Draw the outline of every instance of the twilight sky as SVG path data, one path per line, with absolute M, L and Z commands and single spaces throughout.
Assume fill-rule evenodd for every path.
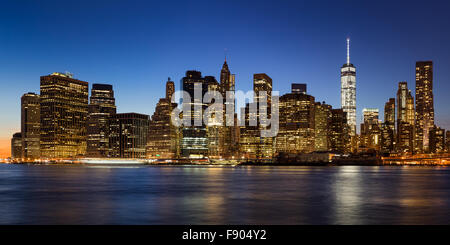
M 193 69 L 201 71 L 203 75 L 212 75 L 218 77 L 224 58 L 224 48 L 228 49 L 227 58 L 231 72 L 236 74 L 236 88 L 245 91 L 252 89 L 252 73 L 267 73 L 273 80 L 273 88 L 282 94 L 289 92 L 291 83 L 308 83 L 308 93 L 316 97 L 316 101 L 325 101 L 336 108 L 340 106 L 340 68 L 346 60 L 345 40 L 348 35 L 351 39 L 351 61 L 357 68 L 357 110 L 360 121 L 362 108 L 379 108 L 382 115 L 385 101 L 395 96 L 398 82 L 406 80 L 414 94 L 415 79 L 414 67 L 417 60 L 434 60 L 434 84 L 435 106 L 437 125 L 450 130 L 450 95 L 450 16 L 450 3 L 446 1 L 392 1 L 364 1 L 358 0 L 318 1 L 215 1 L 79 1 L 2 1 L 0 15 L 0 157 L 10 156 L 10 138 L 14 132 L 20 131 L 20 96 L 27 92 L 39 92 L 39 77 L 57 71 L 70 71 L 78 79 L 94 83 L 111 83 L 114 87 L 119 112 L 138 112 L 152 115 L 157 99 L 164 96 L 165 82 L 169 76 L 175 81 L 177 89 L 186 70 Z

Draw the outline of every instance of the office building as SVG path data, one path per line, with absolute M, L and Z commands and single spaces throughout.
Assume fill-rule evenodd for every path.
M 54 73 L 47 76 L 42 76 L 40 80 L 40 95 L 41 99 L 40 106 L 41 129 L 40 139 L 41 157 L 48 158 L 69 158 L 85 156 L 86 152 L 86 130 L 88 111 L 88 84 L 87 82 L 74 79 L 72 74 L 68 73 Z
M 434 125 L 434 107 L 433 84 L 433 65 L 432 61 L 420 61 L 416 63 L 416 92 L 415 125 L 415 152 L 420 153 L 427 152 L 429 148 L 429 131 Z
M 91 92 L 90 103 L 88 109 L 89 113 L 88 115 L 87 138 L 87 157 L 108 157 L 109 147 L 109 118 L 116 113 L 116 108 L 113 88 L 112 85 L 106 84 L 93 84 Z
M 146 158 L 146 148 L 149 130 L 149 116 L 147 115 L 135 113 L 118 113 L 111 116 L 109 120 L 109 156 L 113 158 L 127 158 L 131 159 L 136 158 Z
M 34 93 L 26 93 L 21 98 L 21 124 L 22 146 L 22 155 L 24 159 L 28 161 L 32 161 L 40 158 L 40 96 Z

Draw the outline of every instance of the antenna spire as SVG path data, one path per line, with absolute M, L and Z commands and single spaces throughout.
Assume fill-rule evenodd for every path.
M 347 65 L 350 65 L 350 39 L 351 38 L 347 37 Z

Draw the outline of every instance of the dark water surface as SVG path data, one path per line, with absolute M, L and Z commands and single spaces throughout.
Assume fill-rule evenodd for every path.
M 257 167 L 197 167 L 193 166 L 177 167 L 106 167 L 11 165 L 0 164 L 0 224 L 450 224 L 450 168 L 416 167 Z

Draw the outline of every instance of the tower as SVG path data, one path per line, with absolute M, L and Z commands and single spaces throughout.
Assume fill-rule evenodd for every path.
M 341 69 L 341 106 L 343 110 L 347 115 L 347 122 L 350 127 L 350 132 L 353 137 L 356 133 L 356 67 L 350 63 L 350 40 L 351 39 L 347 38 L 347 63 L 344 64 Z
M 50 158 L 70 158 L 80 156 L 84 156 L 86 152 L 86 130 L 88 111 L 88 82 L 78 80 L 73 78 L 73 75 L 69 73 L 54 73 L 47 76 L 41 76 L 40 81 L 40 129 L 40 139 L 41 157 Z
M 109 126 L 108 124 L 110 116 L 116 114 L 116 110 L 114 94 L 112 85 L 106 84 L 93 84 L 91 93 L 90 102 L 88 109 L 89 113 L 88 115 L 87 138 L 87 156 L 92 157 L 108 157 L 109 145 Z
M 433 81 L 433 65 L 432 61 L 420 61 L 416 63 L 416 98 L 415 131 L 415 151 L 419 153 L 423 152 L 428 150 L 429 146 L 429 130 L 434 127 L 434 116 Z
M 26 93 L 21 98 L 21 122 L 22 148 L 22 155 L 25 160 L 34 160 L 40 158 L 40 96 L 34 93 Z

